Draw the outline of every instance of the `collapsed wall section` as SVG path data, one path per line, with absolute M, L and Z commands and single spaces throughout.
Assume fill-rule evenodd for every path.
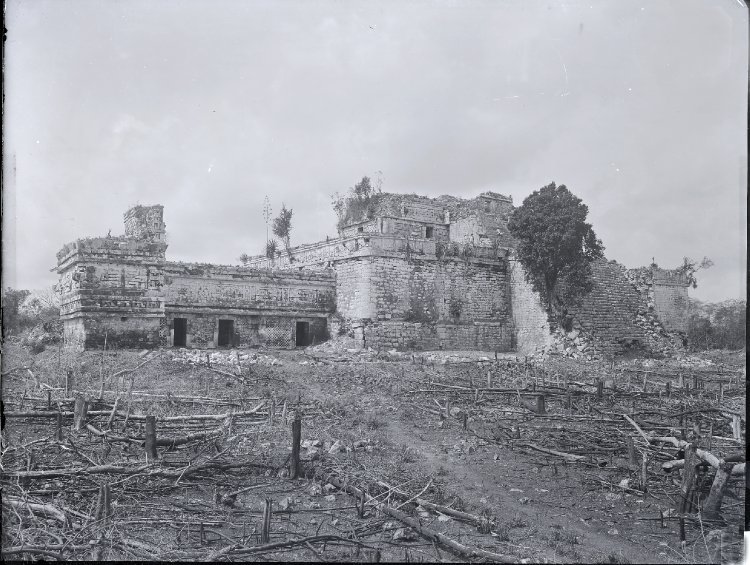
M 673 353 L 683 348 L 682 337 L 665 326 L 655 307 L 654 297 L 662 291 L 650 292 L 639 280 L 637 273 L 644 273 L 645 269 L 628 271 L 617 262 L 600 259 L 592 264 L 593 290 L 584 297 L 581 306 L 570 309 L 571 323 L 569 328 L 557 328 L 555 350 L 572 356 L 609 357 L 633 351 L 647 352 L 656 354 Z M 673 315 L 674 309 L 666 317 L 669 324 L 669 315 Z M 688 293 L 684 285 L 681 292 Z M 652 275 L 648 275 L 649 280 L 653 280 Z

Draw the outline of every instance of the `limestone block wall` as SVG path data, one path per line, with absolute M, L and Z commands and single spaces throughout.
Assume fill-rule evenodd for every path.
M 367 319 L 376 317 L 376 303 L 374 294 L 371 299 L 371 287 L 370 282 L 373 270 L 371 261 L 369 257 L 357 257 L 344 261 L 340 261 L 335 264 L 336 278 L 336 311 L 344 317 L 354 319 Z
M 450 240 L 462 243 L 478 243 L 481 227 L 476 216 L 470 216 L 452 221 L 450 225 Z
M 232 320 L 234 324 L 233 347 L 251 348 L 263 346 L 270 347 L 293 348 L 296 343 L 296 322 L 308 322 L 310 326 L 310 336 L 313 343 L 320 343 L 328 338 L 328 328 L 327 317 L 320 316 L 288 315 L 273 315 L 261 313 L 254 315 L 241 315 L 223 312 L 211 313 L 201 313 L 170 311 L 166 316 L 167 332 L 162 336 L 161 345 L 167 347 L 174 343 L 174 318 L 186 318 L 186 347 L 215 349 L 218 344 L 218 320 Z
M 77 336 L 71 346 L 77 349 L 81 344 L 86 349 L 96 349 L 103 348 L 106 340 L 107 348 L 123 348 L 136 349 L 151 348 L 157 346 L 160 341 L 160 317 L 125 316 L 109 313 L 101 313 L 97 315 L 90 315 L 78 318 L 70 323 L 64 320 L 64 332 L 73 331 L 79 332 L 81 323 L 83 331 L 83 339 Z
M 333 272 L 308 270 L 300 271 L 271 271 L 229 266 L 179 263 L 166 263 L 164 269 L 164 283 L 162 294 L 168 307 L 173 308 L 185 307 L 251 309 L 277 309 L 332 313 L 335 306 L 335 281 Z
M 153 239 L 162 240 L 165 234 L 166 226 L 163 221 L 163 206 L 159 205 L 153 206 L 137 206 L 130 209 L 124 214 L 125 235 L 130 238 L 145 239 Z
M 375 349 L 445 350 L 464 350 L 507 351 L 511 350 L 512 328 L 506 323 L 487 323 L 453 324 L 448 323 L 426 324 L 415 322 L 393 321 L 379 321 L 364 326 L 361 332 L 365 346 Z
M 469 260 L 438 260 L 425 257 L 407 259 L 398 255 L 382 256 L 370 256 L 370 291 L 369 295 L 370 311 L 374 310 L 376 319 L 399 319 L 416 322 L 457 321 L 507 321 L 509 317 L 507 265 L 499 261 L 493 264 L 482 263 Z
M 383 218 L 383 227 L 384 233 L 391 234 L 400 237 L 416 239 L 427 239 L 427 228 L 432 229 L 432 235 L 430 239 L 443 242 L 449 240 L 448 229 L 447 225 L 417 221 L 411 221 L 406 219 L 394 218 Z
M 515 330 L 514 347 L 520 355 L 530 355 L 550 349 L 554 345 L 547 313 L 541 298 L 526 280 L 524 268 L 517 259 L 511 257 L 509 261 L 510 294 L 512 317 Z
M 597 260 L 591 265 L 594 285 L 592 290 L 584 299 L 580 308 L 571 309 L 571 313 L 586 334 L 593 336 L 599 353 L 609 355 L 622 353 L 626 350 L 625 339 L 636 340 L 642 344 L 646 344 L 646 334 L 636 322 L 637 315 L 645 309 L 643 297 L 629 282 L 619 265 L 615 261 Z
M 405 347 L 412 342 L 422 349 L 440 346 L 446 348 L 455 340 L 454 349 L 464 345 L 468 348 L 507 351 L 511 348 L 512 324 L 510 313 L 510 293 L 508 281 L 507 264 L 503 261 L 484 262 L 476 260 L 437 260 L 434 256 L 412 257 L 396 253 L 382 253 L 337 262 L 335 266 L 337 274 L 337 312 L 347 318 L 364 323 L 364 335 L 358 332 L 359 338 L 369 346 L 368 338 L 385 347 Z M 391 328 L 397 333 L 396 344 L 387 335 Z
M 674 284 L 660 284 L 655 281 L 654 288 L 654 302 L 656 315 L 667 330 L 686 333 L 688 329 L 688 305 L 689 307 L 687 286 Z

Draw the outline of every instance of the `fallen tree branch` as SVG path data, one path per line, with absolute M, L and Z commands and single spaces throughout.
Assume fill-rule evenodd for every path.
M 558 456 L 569 460 L 578 461 L 585 460 L 588 458 L 585 456 L 572 454 L 553 450 L 541 447 L 535 444 L 527 442 L 522 443 L 518 443 L 515 445 L 522 447 L 527 447 L 535 450 L 540 452 Z
M 407 525 L 424 538 L 437 543 L 449 549 L 456 554 L 466 558 L 479 558 L 498 563 L 517 563 L 518 559 L 476 548 L 467 547 L 444 535 L 423 525 L 416 519 L 409 516 L 402 512 L 384 504 L 357 487 L 343 483 L 336 477 L 330 476 L 326 479 L 336 487 L 358 498 L 366 497 L 367 501 L 372 503 L 377 509 Z
M 26 501 L 20 498 L 8 495 L 3 495 L 3 502 L 15 508 L 27 508 L 33 513 L 38 513 L 42 514 L 46 517 L 50 517 L 64 524 L 67 524 L 68 520 L 64 512 L 51 505 L 34 503 Z

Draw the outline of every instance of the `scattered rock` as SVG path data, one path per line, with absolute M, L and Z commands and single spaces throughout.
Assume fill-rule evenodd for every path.
M 393 541 L 413 541 L 419 538 L 417 535 L 411 528 L 398 528 L 394 533 L 392 537 Z

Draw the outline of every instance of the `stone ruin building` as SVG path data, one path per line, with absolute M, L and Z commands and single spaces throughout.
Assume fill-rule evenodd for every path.
M 103 347 L 105 341 L 118 347 L 185 347 L 204 348 L 273 346 L 290 348 L 318 343 L 334 335 L 352 335 L 360 347 L 430 350 L 468 349 L 529 354 L 552 351 L 571 356 L 611 356 L 634 348 L 651 351 L 671 351 L 682 346 L 687 324 L 687 281 L 681 273 L 654 268 L 628 270 L 613 261 L 601 260 L 594 264 L 594 289 L 571 315 L 569 327 L 561 328 L 548 318 L 539 297 L 526 281 L 522 267 L 513 255 L 514 242 L 506 226 L 513 207 L 512 198 L 488 191 L 473 199 L 380 193 L 368 218 L 344 224 L 337 238 L 292 248 L 271 259 L 258 255 L 243 267 L 166 261 L 167 242 L 162 206 L 136 206 L 125 213 L 125 235 L 79 239 L 63 247 L 56 256 L 65 346 L 80 349 Z

